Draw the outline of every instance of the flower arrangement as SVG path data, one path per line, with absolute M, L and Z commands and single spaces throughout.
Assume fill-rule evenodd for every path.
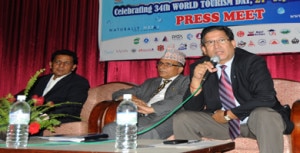
M 38 97 L 37 95 L 33 95 L 27 102 L 28 102 L 31 108 L 30 120 L 29 127 L 29 133 L 32 135 L 37 133 L 42 129 L 46 129 L 52 132 L 55 132 L 55 127 L 60 125 L 61 123 L 57 118 L 66 116 L 70 116 L 72 115 L 62 114 L 45 114 L 46 112 L 52 108 L 67 104 L 79 104 L 81 103 L 71 102 L 67 102 L 56 104 L 55 104 L 51 101 L 44 103 L 44 98 L 42 97 Z M 8 94 L 8 95 L 2 98 L 0 98 L 0 132 L 6 132 L 7 128 L 9 124 L 9 115 L 10 109 L 12 105 L 16 100 L 16 99 L 12 94 Z M 36 72 L 35 75 L 30 78 L 24 91 L 24 95 L 28 96 L 28 93 L 31 88 L 34 84 L 40 74 L 45 71 L 45 69 L 41 69 Z M 79 118 L 79 117 L 72 116 L 72 117 Z

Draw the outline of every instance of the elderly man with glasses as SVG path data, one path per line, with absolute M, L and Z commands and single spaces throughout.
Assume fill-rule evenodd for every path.
M 139 114 L 138 121 L 138 131 L 148 128 L 159 121 L 168 114 L 182 102 L 183 96 L 189 85 L 189 78 L 182 75 L 184 67 L 185 61 L 185 54 L 179 51 L 175 50 L 167 50 L 161 58 L 157 64 L 157 68 L 159 75 L 159 77 L 147 79 L 144 83 L 138 86 L 128 89 L 123 89 L 116 92 L 112 95 L 114 99 L 122 99 L 123 94 L 132 94 L 133 98 L 132 99 L 135 103 L 137 105 Z M 172 117 L 171 117 L 156 127 L 149 131 L 138 136 L 139 139 L 165 139 L 173 134 L 172 125 Z M 111 139 L 115 139 L 116 122 L 104 126 L 103 133 L 108 134 Z

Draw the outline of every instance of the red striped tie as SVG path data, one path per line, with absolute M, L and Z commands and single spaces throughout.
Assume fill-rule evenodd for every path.
M 226 109 L 224 110 L 229 110 L 235 107 L 236 107 L 234 97 L 232 88 L 231 83 L 229 80 L 229 78 L 226 73 L 225 70 L 227 66 L 226 65 L 222 65 L 221 68 L 222 69 L 221 74 L 219 85 L 220 98 L 223 106 Z M 231 139 L 235 139 L 236 137 L 240 135 L 240 121 L 239 119 L 229 120 L 229 134 L 231 138 Z

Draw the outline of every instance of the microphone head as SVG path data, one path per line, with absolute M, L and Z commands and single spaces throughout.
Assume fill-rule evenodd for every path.
M 215 67 L 220 61 L 220 60 L 219 56 L 214 56 L 212 57 L 211 57 L 210 61 L 212 62 Z

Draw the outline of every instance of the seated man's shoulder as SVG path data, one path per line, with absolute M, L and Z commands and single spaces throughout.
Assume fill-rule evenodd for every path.
M 189 75 L 182 75 L 182 78 L 185 79 L 189 79 Z
M 82 80 L 86 80 L 86 81 L 88 80 L 84 77 L 75 73 L 72 74 L 74 79 Z
M 185 81 L 189 81 L 189 76 L 181 75 L 180 74 L 178 78 Z
M 88 85 L 89 87 L 89 81 L 84 77 L 74 73 L 73 75 L 72 73 L 72 77 L 71 82 L 80 82 Z

